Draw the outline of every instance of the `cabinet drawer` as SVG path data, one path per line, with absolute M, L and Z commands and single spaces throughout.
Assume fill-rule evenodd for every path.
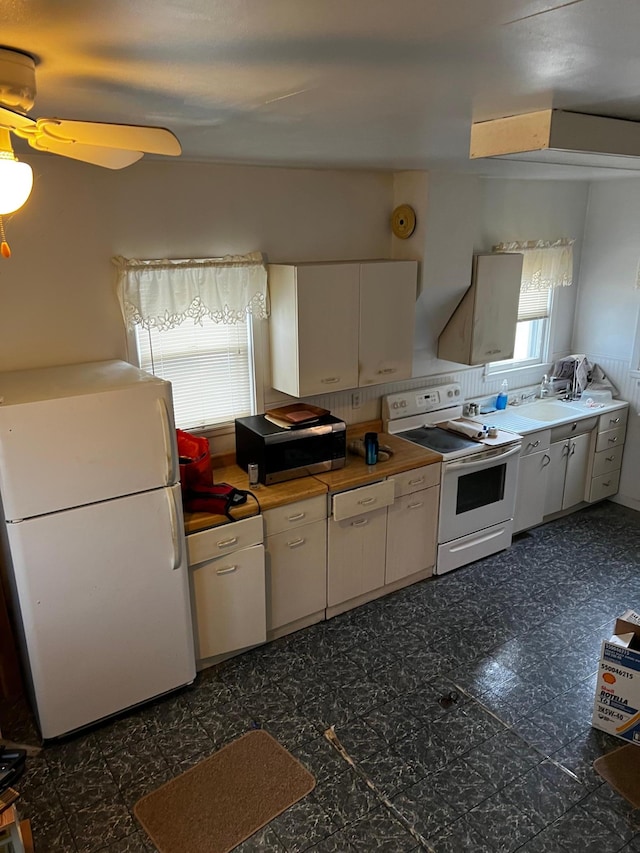
M 550 429 L 546 429 L 523 436 L 522 445 L 521 456 L 526 456 L 534 453 L 543 451 L 548 449 L 550 445 L 551 432 Z
M 594 502 L 604 498 L 608 497 L 617 493 L 619 485 L 620 473 L 619 468 L 618 470 L 596 477 L 591 480 L 589 492 L 587 499 L 590 502 Z
M 191 579 L 196 626 L 197 656 L 201 660 L 258 644 L 266 641 L 265 573 L 264 566 L 264 546 L 257 545 L 202 564 L 191 571 Z
M 327 507 L 326 494 L 315 497 L 265 511 L 263 515 L 265 536 L 269 536 L 307 524 L 327 518 Z
M 440 483 L 441 468 L 440 464 L 432 464 L 394 475 L 389 478 L 395 485 L 395 497 L 397 498 L 427 488 L 437 485 Z
M 333 495 L 332 502 L 332 516 L 335 521 L 340 521 L 391 505 L 394 501 L 394 480 L 387 480 L 381 482 Z
M 623 449 L 623 445 L 619 444 L 610 450 L 603 450 L 594 454 L 594 459 L 592 472 L 592 476 L 595 477 L 617 470 L 621 467 Z
M 273 630 L 325 609 L 327 601 L 327 523 L 324 519 L 297 528 L 293 531 L 285 531 L 268 537 L 266 541 L 267 559 L 267 630 Z
M 599 419 L 598 432 L 603 432 L 622 427 L 627 424 L 628 412 L 628 407 L 612 411 L 606 414 L 601 415 Z
M 623 445 L 625 439 L 626 429 L 626 424 L 620 427 L 599 433 L 597 437 L 595 450 L 598 452 L 614 448 L 619 445 Z
M 259 544 L 263 541 L 263 521 L 262 516 L 256 516 L 244 519 L 186 536 L 189 566 L 194 566 L 206 560 L 210 560 L 235 550 Z
M 551 443 L 574 437 L 578 435 L 590 432 L 598 425 L 598 417 L 590 417 L 588 418 L 578 418 L 565 424 L 560 425 L 551 429 Z

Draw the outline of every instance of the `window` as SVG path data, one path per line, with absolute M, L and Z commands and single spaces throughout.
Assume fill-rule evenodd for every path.
M 513 359 L 490 363 L 486 367 L 487 374 L 540 364 L 548 360 L 551 318 L 553 307 L 553 293 L 556 286 L 569 286 L 572 282 L 572 252 L 573 240 L 562 239 L 550 243 L 539 241 L 503 244 L 494 247 L 494 251 L 521 252 L 524 256 Z
M 255 411 L 251 325 L 247 320 L 233 325 L 218 324 L 205 317 L 200 323 L 188 322 L 167 330 L 135 328 L 140 367 L 171 382 L 172 386 L 176 424 L 183 429 L 198 429 L 230 422 L 235 418 L 251 414 Z
M 552 303 L 552 290 L 541 290 L 539 291 L 527 291 L 521 292 L 519 301 L 513 362 L 520 365 L 540 363 L 545 360 L 548 326 Z
M 230 423 L 235 418 L 253 413 L 257 410 L 254 350 L 255 335 L 260 336 L 260 320 L 267 317 L 266 269 L 259 253 L 246 256 L 211 259 L 168 261 L 113 259 L 119 271 L 118 291 L 127 327 L 134 338 L 140 367 L 172 383 L 176 426 L 185 429 L 201 429 Z

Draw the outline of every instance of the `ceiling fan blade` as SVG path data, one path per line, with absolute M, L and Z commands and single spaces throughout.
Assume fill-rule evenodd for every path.
M 12 130 L 20 130 L 26 128 L 34 127 L 36 123 L 34 119 L 16 112 L 5 107 L 0 106 L 0 127 Z
M 71 140 L 80 144 L 118 149 L 119 148 L 163 155 L 176 156 L 181 154 L 181 146 L 175 135 L 165 128 L 157 127 L 57 119 L 41 119 L 36 122 L 45 135 L 60 140 Z
M 29 145 L 35 149 L 64 156 L 73 159 L 116 170 L 124 168 L 142 158 L 143 152 L 75 143 L 76 142 L 63 142 L 41 135 L 28 137 Z

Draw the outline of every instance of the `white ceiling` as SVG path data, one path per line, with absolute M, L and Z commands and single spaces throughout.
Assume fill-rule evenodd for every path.
M 30 115 L 158 125 L 172 129 L 183 145 L 183 158 L 216 162 L 326 167 L 405 169 L 463 169 L 482 173 L 534 177 L 612 177 L 612 170 L 496 161 L 468 162 L 470 122 L 552 107 L 640 120 L 640 2 L 636 0 L 323 0 L 5 0 L 0 0 L 1 46 L 21 49 L 36 56 L 38 95 Z

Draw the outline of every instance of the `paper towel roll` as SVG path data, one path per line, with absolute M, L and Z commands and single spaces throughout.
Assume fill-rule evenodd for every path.
M 450 431 L 455 432 L 469 438 L 478 440 L 486 437 L 487 432 L 487 428 L 478 424 L 471 424 L 458 421 L 449 420 L 444 424 L 444 428 Z

